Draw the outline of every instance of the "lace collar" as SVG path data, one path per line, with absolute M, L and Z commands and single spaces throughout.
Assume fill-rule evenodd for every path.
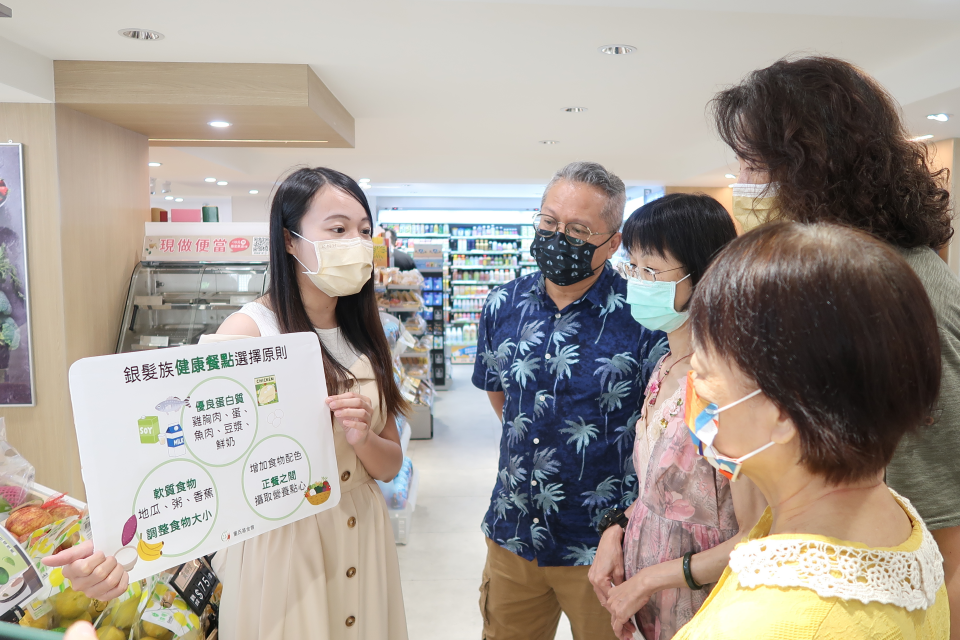
M 934 604 L 937 592 L 944 583 L 943 560 L 936 543 L 910 502 L 891 490 L 894 496 L 911 518 L 915 533 L 908 541 L 914 538 L 918 527 L 922 537 L 918 548 L 912 551 L 900 551 L 895 548 L 874 549 L 833 543 L 823 539 L 794 539 L 760 538 L 738 545 L 731 554 L 729 566 L 742 586 L 749 588 L 763 586 L 808 588 L 825 598 L 836 597 L 846 600 L 857 600 L 865 604 L 874 602 L 896 605 L 910 611 L 925 609 Z

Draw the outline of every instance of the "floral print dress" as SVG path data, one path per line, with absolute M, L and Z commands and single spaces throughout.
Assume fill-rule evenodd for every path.
M 644 401 L 634 447 L 634 463 L 638 473 L 640 493 L 624 537 L 625 578 L 629 579 L 646 567 L 680 558 L 688 551 L 698 552 L 714 547 L 732 537 L 739 531 L 728 481 L 699 456 L 684 422 L 684 404 L 686 393 L 686 379 L 684 375 L 677 391 L 647 418 L 649 405 Z M 693 617 L 710 593 L 710 585 L 701 590 L 669 589 L 657 592 L 635 616 L 645 640 L 668 640 Z M 647 390 L 648 395 L 659 382 L 665 355 L 651 377 Z

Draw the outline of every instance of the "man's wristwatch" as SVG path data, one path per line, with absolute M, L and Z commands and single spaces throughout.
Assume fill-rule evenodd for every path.
M 618 525 L 625 530 L 629 522 L 629 518 L 625 514 L 623 510 L 612 508 L 603 513 L 597 527 L 598 532 L 601 536 L 607 528 L 613 525 Z

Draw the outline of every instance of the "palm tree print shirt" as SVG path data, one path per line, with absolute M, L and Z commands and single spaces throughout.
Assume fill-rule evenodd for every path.
M 628 506 L 637 498 L 637 482 L 632 460 L 635 428 L 650 373 L 667 348 L 665 334 L 647 330 L 633 320 L 626 299 L 626 281 L 609 264 L 587 294 L 561 311 L 546 293 L 543 276 L 539 272 L 522 277 L 491 291 L 485 303 L 480 324 L 473 384 L 482 390 L 505 393 L 498 479 L 482 527 L 483 533 L 509 551 L 543 566 L 591 565 L 599 539 L 595 528 L 603 512 L 614 505 Z

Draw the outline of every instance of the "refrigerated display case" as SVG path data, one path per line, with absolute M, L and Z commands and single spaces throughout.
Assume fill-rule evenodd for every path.
M 117 345 L 117 353 L 197 344 L 202 334 L 215 333 L 220 324 L 230 315 L 263 295 L 267 284 L 267 263 L 244 262 L 240 263 L 148 262 L 144 261 L 135 267 L 130 283 Z

